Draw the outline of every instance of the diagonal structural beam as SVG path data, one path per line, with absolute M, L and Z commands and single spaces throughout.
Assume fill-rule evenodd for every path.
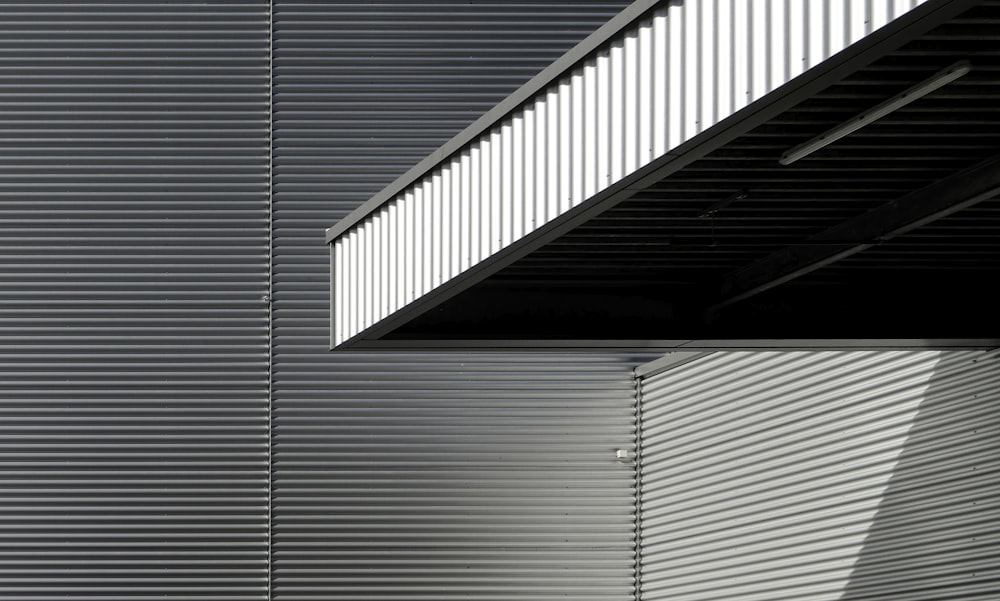
M 990 159 L 835 226 L 808 239 L 804 244 L 791 246 L 759 260 L 724 276 L 720 289 L 723 300 L 709 307 L 706 313 L 711 316 L 720 309 L 775 287 L 861 251 L 992 197 L 1000 193 L 1000 155 Z

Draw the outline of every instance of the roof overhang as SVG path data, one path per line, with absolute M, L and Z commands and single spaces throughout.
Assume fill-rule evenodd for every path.
M 840 288 L 788 286 L 841 260 L 993 199 L 1000 188 L 996 116 L 996 39 L 970 44 L 978 26 L 987 33 L 993 2 L 930 0 L 913 8 L 902 2 L 830 2 L 822 15 L 807 12 L 807 3 L 767 0 L 767 10 L 747 13 L 747 4 L 737 2 L 733 14 L 712 14 L 713 2 L 637 2 L 479 121 L 327 232 L 331 251 L 332 343 L 334 347 L 383 339 L 389 344 L 474 346 L 476 340 L 536 341 L 530 345 L 572 346 L 565 339 L 586 339 L 589 345 L 671 348 L 697 340 L 766 338 L 861 339 L 949 340 L 960 346 L 989 346 L 995 320 L 981 323 L 992 307 L 944 262 L 933 267 L 937 286 L 952 285 L 966 311 L 932 327 L 919 327 L 921 310 L 899 311 L 899 323 L 888 327 L 882 314 L 927 291 L 857 269 L 839 277 Z M 954 95 L 950 118 L 977 120 L 985 129 L 955 134 L 984 142 L 951 152 L 952 140 L 924 141 L 890 156 L 865 150 L 855 159 L 831 160 L 821 152 L 787 167 L 777 164 L 782 152 L 948 68 L 958 60 L 970 61 L 976 80 Z M 797 314 L 783 321 L 746 309 L 749 297 L 810 308 L 818 324 L 808 324 Z M 841 308 L 832 298 L 854 295 L 882 299 L 873 316 L 861 317 L 855 302 L 840 320 L 824 314 Z M 760 215 L 792 224 L 790 235 L 746 212 L 756 201 Z M 985 238 L 980 252 L 986 271 L 999 267 Z M 920 138 L 921 121 L 899 133 L 901 143 Z M 830 200 L 809 201 L 820 182 Z M 970 10 L 985 5 L 982 25 Z M 726 233 L 726 228 L 741 229 L 739 241 Z M 871 91 L 843 96 L 852 86 Z M 949 127 L 947 118 L 923 126 Z M 968 28 L 949 38 L 948 28 Z M 781 197 L 801 194 L 798 204 Z M 938 158 L 940 169 L 925 168 Z

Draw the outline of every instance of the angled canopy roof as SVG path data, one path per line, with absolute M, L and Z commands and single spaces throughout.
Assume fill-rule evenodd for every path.
M 373 339 L 613 339 L 983 337 L 996 333 L 992 304 L 983 293 L 986 279 L 1000 271 L 1000 61 L 996 51 L 1000 1 L 839 1 L 817 12 L 811 3 L 767 0 L 750 12 L 742 1 L 714 14 L 715 2 L 687 2 L 637 3 L 477 123 L 327 233 L 331 246 L 333 346 Z M 805 145 L 806 156 L 787 164 L 782 155 Z

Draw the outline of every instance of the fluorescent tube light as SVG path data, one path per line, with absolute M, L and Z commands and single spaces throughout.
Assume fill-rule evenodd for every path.
M 788 165 L 809 155 L 908 104 L 963 76 L 971 70 L 971 64 L 967 61 L 959 61 L 897 95 L 859 115 L 850 119 L 814 138 L 783 153 L 779 160 L 780 165 Z

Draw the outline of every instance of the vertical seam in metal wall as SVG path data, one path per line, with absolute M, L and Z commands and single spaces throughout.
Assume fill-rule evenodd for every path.
M 635 472 L 634 534 L 635 538 L 635 578 L 634 597 L 635 601 L 641 601 L 642 595 L 642 467 L 643 455 L 642 384 L 642 379 L 633 368 L 632 373 L 634 389 L 636 429 L 635 458 L 634 464 Z
M 274 124 L 273 107 L 274 17 L 274 0 L 269 0 L 268 15 L 268 149 L 267 175 L 268 197 L 268 275 L 266 303 L 267 311 L 267 342 L 268 346 L 267 383 L 267 460 L 268 468 L 267 491 L 267 530 L 266 539 L 267 547 L 266 596 L 268 601 L 272 600 L 272 492 L 274 472 L 273 467 L 273 430 L 272 426 L 273 404 L 273 367 L 274 363 L 273 324 L 274 229 L 273 182 L 274 147 L 273 136 Z

